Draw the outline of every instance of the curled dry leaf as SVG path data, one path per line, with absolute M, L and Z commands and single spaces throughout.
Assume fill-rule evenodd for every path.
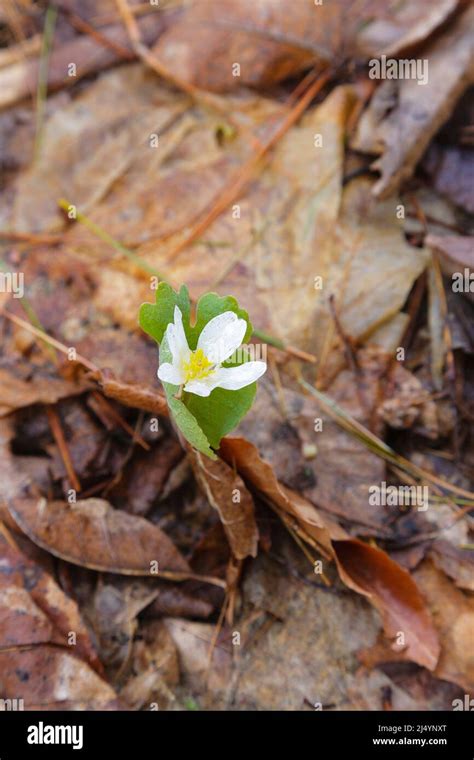
M 8 507 L 15 521 L 31 540 L 56 556 L 75 564 L 93 569 L 129 575 L 150 575 L 154 566 L 152 563 L 157 563 L 158 572 L 165 571 L 188 572 L 190 567 L 168 536 L 156 526 L 144 519 L 115 509 L 105 500 L 91 498 L 72 504 L 59 501 L 48 502 L 44 499 L 19 499 L 9 502 Z
M 160 415 L 168 416 L 168 407 L 164 395 L 142 385 L 125 383 L 121 381 L 107 377 L 104 373 L 98 373 L 97 378 L 104 395 L 117 401 L 125 406 L 146 411 Z
M 380 549 L 368 545 L 358 540 L 349 538 L 343 529 L 322 515 L 313 504 L 280 484 L 276 478 L 271 467 L 259 457 L 258 450 L 243 438 L 225 438 L 221 444 L 221 452 L 256 489 L 296 519 L 298 523 L 336 562 L 341 579 L 348 587 L 365 596 L 381 613 L 385 631 L 388 637 L 395 637 L 400 630 L 404 633 L 408 658 L 430 669 L 434 670 L 439 654 L 439 642 L 428 612 L 416 584 L 409 574 Z
M 339 574 L 345 584 L 359 593 L 364 594 L 381 613 L 385 632 L 390 639 L 402 633 L 405 641 L 407 658 L 431 670 L 435 669 L 440 651 L 440 646 L 435 628 L 422 596 L 410 574 L 396 563 L 382 550 L 353 539 L 348 541 L 339 541 L 334 543 Z
M 427 82 L 420 86 L 416 78 L 383 81 L 360 121 L 353 145 L 354 149 L 369 153 L 382 154 L 373 167 L 381 171 L 381 179 L 374 185 L 373 192 L 378 197 L 387 197 L 397 190 L 402 181 L 410 177 L 432 138 L 451 113 L 456 102 L 463 92 L 474 80 L 474 48 L 472 44 L 472 26 L 474 18 L 474 10 L 471 6 L 453 22 L 446 32 L 433 42 L 420 56 L 423 61 L 427 60 Z
M 239 475 L 234 471 L 222 460 L 214 461 L 204 457 L 194 449 L 190 449 L 188 454 L 197 480 L 211 504 L 218 512 L 234 556 L 238 559 L 243 559 L 249 555 L 255 557 L 257 553 L 258 531 L 255 519 L 253 499 Z
M 387 52 L 392 53 L 407 45 L 412 45 L 427 37 L 455 8 L 458 0 L 441 0 L 434 6 L 429 0 L 413 3 L 399 3 L 392 0 L 356 3 L 346 0 L 330 3 L 297 2 L 292 4 L 290 14 L 286 0 L 220 0 L 196 0 L 187 4 L 184 12 L 175 24 L 159 38 L 154 50 L 160 61 L 182 79 L 211 90 L 226 91 L 242 86 L 268 86 L 298 73 L 312 65 L 319 69 L 327 62 L 337 60 L 340 55 L 362 57 Z M 233 66 L 237 60 L 241 64 L 237 75 Z
M 444 573 L 429 560 L 425 560 L 413 574 L 430 611 L 441 643 L 441 652 L 434 674 L 438 678 L 455 683 L 468 692 L 474 690 L 474 660 L 472 643 L 474 639 L 474 604 L 472 598 L 454 586 Z M 408 660 L 407 650 L 395 651 L 387 647 L 387 643 L 379 639 L 374 646 L 359 652 L 359 657 L 366 667 L 373 667 L 383 663 Z

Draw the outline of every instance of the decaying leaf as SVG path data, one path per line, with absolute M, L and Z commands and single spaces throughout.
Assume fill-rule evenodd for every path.
M 29 649 L 22 649 L 6 651 L 0 651 L 0 686 L 3 699 L 24 699 L 24 710 L 117 710 L 126 709 L 126 705 L 121 703 L 113 689 L 86 663 L 78 659 L 72 654 L 49 645 L 42 645 Z
M 234 556 L 238 559 L 243 559 L 248 556 L 255 557 L 257 552 L 258 530 L 255 520 L 253 499 L 239 475 L 235 472 L 222 460 L 213 461 L 203 457 L 200 453 L 194 450 L 189 450 L 188 454 L 196 477 L 210 503 L 218 512 Z
M 334 544 L 340 576 L 345 583 L 359 593 L 365 594 L 381 613 L 383 619 L 385 632 L 388 638 L 400 637 L 406 647 L 407 658 L 425 666 L 430 670 L 435 669 L 440 653 L 440 645 L 436 631 L 421 593 L 409 573 L 388 557 L 385 552 L 356 540 L 339 541 Z
M 435 668 L 439 654 L 439 644 L 436 633 L 422 597 L 409 573 L 388 557 L 385 552 L 355 539 L 349 539 L 339 526 L 323 517 L 314 505 L 280 485 L 270 466 L 262 460 L 254 446 L 243 439 L 229 437 L 223 441 L 222 449 L 225 456 L 249 482 L 272 501 L 296 518 L 302 527 L 335 559 L 341 579 L 347 586 L 367 597 L 381 613 L 386 634 L 390 639 L 403 632 L 409 658 L 431 670 Z
M 27 380 L 20 377 L 5 368 L 0 368 L 0 386 L 1 390 L 0 405 L 0 416 L 8 415 L 14 410 L 38 403 L 53 404 L 63 398 L 84 392 L 84 385 L 76 384 L 49 374 L 36 372 L 33 378 Z
M 352 147 L 364 152 L 382 154 L 373 166 L 381 171 L 381 177 L 372 190 L 376 196 L 383 198 L 393 194 L 399 187 L 402 181 L 410 177 L 432 138 L 449 116 L 458 99 L 466 88 L 474 82 L 474 49 L 472 43 L 472 26 L 474 18 L 474 9 L 470 7 L 452 23 L 445 33 L 419 54 L 420 59 L 427 61 L 427 82 L 421 86 L 416 78 L 383 81 L 361 120 Z
M 9 503 L 8 507 L 14 519 L 25 533 L 36 543 L 56 556 L 78 565 L 128 575 L 159 575 L 160 571 L 186 572 L 190 567 L 169 538 L 156 526 L 144 519 L 115 509 L 104 499 L 88 499 L 71 504 L 57 501 L 49 502 L 45 499 L 18 499 Z
M 140 638 L 134 645 L 131 659 L 132 675 L 121 690 L 120 695 L 132 709 L 156 709 L 154 702 L 158 705 L 158 709 L 167 709 L 175 700 L 172 689 L 179 681 L 179 668 L 178 653 L 171 635 L 163 622 L 159 621 L 147 622 L 141 627 Z
M 319 68 L 339 55 L 362 57 L 388 52 L 393 53 L 405 46 L 413 45 L 426 37 L 456 8 L 457 0 L 444 0 L 435 6 L 426 1 L 414 3 L 392 1 L 355 3 L 345 0 L 334 3 L 296 2 L 289 15 L 286 0 L 224 0 L 217 4 L 211 0 L 195 0 L 188 4 L 183 14 L 174 25 L 159 38 L 154 50 L 159 60 L 182 79 L 211 90 L 226 91 L 243 85 L 264 87 L 295 75 L 311 65 Z M 237 74 L 234 62 L 240 62 Z
M 474 606 L 471 598 L 455 587 L 442 571 L 437 569 L 430 560 L 425 560 L 414 575 L 419 588 L 431 612 L 435 627 L 439 636 L 441 647 L 440 658 L 434 673 L 437 677 L 455 683 L 468 692 L 472 692 L 474 681 L 474 662 L 472 644 L 474 633 Z M 364 663 L 371 667 L 380 663 L 394 661 L 402 661 L 406 659 L 406 652 L 389 650 L 384 642 L 379 641 L 373 648 L 361 653 L 361 658 Z
M 6 649 L 41 644 L 54 644 L 65 648 L 73 646 L 71 651 L 74 655 L 87 661 L 100 675 L 104 672 L 92 643 L 88 632 L 82 621 L 76 604 L 64 594 L 49 574 L 19 551 L 13 541 L 8 541 L 5 535 L 0 535 L 0 549 L 2 560 L 0 572 L 0 606 L 2 610 L 0 628 L 0 648 Z M 69 636 L 74 632 L 74 640 Z

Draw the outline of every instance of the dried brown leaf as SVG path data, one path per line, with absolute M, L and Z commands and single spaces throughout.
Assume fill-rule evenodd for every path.
M 188 564 L 165 533 L 159 528 L 146 520 L 115 509 L 107 501 L 100 499 L 87 499 L 73 504 L 57 501 L 49 502 L 45 499 L 19 499 L 9 502 L 8 507 L 14 519 L 30 539 L 54 555 L 73 563 L 93 569 L 131 575 L 151 575 L 154 562 L 158 564 L 159 571 L 172 571 L 185 572 L 189 570 Z
M 417 586 L 409 574 L 380 549 L 368 545 L 356 539 L 349 539 L 341 528 L 321 515 L 314 505 L 280 485 L 270 466 L 259 457 L 258 451 L 253 445 L 241 438 L 225 438 L 221 444 L 221 450 L 228 461 L 233 463 L 239 472 L 262 493 L 296 519 L 302 528 L 324 548 L 336 561 L 341 580 L 350 588 L 367 597 L 381 613 L 385 631 L 388 637 L 393 637 L 401 630 L 404 634 L 409 658 L 433 671 L 440 651 L 436 633 Z
M 222 460 L 213 461 L 203 457 L 197 450 L 190 449 L 188 454 L 197 480 L 211 504 L 218 512 L 234 556 L 238 559 L 243 559 L 248 556 L 257 556 L 258 530 L 255 520 L 253 499 L 239 475 L 235 472 Z
M 472 26 L 474 19 L 474 9 L 470 7 L 454 21 L 452 25 L 422 53 L 422 60 L 428 60 L 428 82 L 421 86 L 416 79 L 384 80 L 361 119 L 353 144 L 354 148 L 369 153 L 383 154 L 373 165 L 381 171 L 381 177 L 373 189 L 374 195 L 383 198 L 393 194 L 404 180 L 411 176 L 417 163 L 425 151 L 431 139 L 450 115 L 456 102 L 463 92 L 474 80 L 474 49 L 472 43 Z

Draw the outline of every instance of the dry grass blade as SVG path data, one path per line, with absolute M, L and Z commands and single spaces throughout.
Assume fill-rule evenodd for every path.
M 424 470 L 398 454 L 388 445 L 350 415 L 331 398 L 300 378 L 300 383 L 311 395 L 315 396 L 321 406 L 342 428 L 362 442 L 368 449 L 405 473 L 418 480 L 429 482 L 451 493 L 458 494 L 468 499 L 474 499 L 474 494 L 442 479 Z
M 43 124 L 48 85 L 48 72 L 49 58 L 56 24 L 57 12 L 57 8 L 53 5 L 49 5 L 46 13 L 44 27 L 42 49 L 38 74 L 38 79 L 36 109 L 36 128 L 34 152 L 35 159 L 38 158 L 41 146 Z

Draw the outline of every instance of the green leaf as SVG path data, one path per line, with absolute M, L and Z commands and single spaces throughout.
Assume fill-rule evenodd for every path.
M 192 394 L 184 393 L 183 398 L 187 407 L 194 417 L 213 448 L 218 449 L 222 438 L 234 429 L 252 406 L 257 388 L 257 382 L 236 391 L 232 391 L 219 388 L 214 389 L 208 397 L 203 397 Z
M 191 330 L 189 326 L 190 310 L 190 303 L 188 289 L 183 285 L 177 294 L 168 283 L 162 281 L 159 284 L 156 293 L 156 304 L 147 303 L 141 304 L 139 315 L 139 322 L 142 329 L 159 343 L 161 343 L 168 324 L 174 321 L 174 309 L 176 305 L 180 308 L 183 316 L 183 326 L 189 342 L 191 335 Z
M 195 448 L 212 459 L 217 459 L 216 455 L 209 445 L 209 441 L 193 415 L 181 400 L 176 399 L 173 395 L 167 395 L 168 404 L 173 417 L 178 427 L 188 442 Z

